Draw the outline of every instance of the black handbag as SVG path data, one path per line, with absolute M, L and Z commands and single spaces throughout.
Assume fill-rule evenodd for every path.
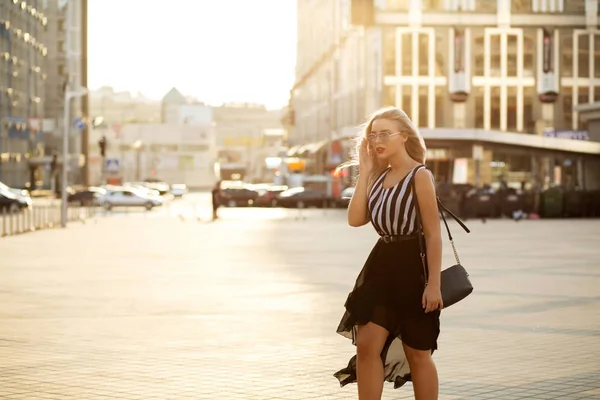
M 438 196 L 436 197 L 438 206 L 441 207 L 439 211 L 443 221 L 455 256 L 456 264 L 448 268 L 441 271 L 441 290 L 443 307 L 446 308 L 462 300 L 472 293 L 473 287 L 467 271 L 461 264 L 448 224 L 444 215 L 444 211 L 453 218 L 468 234 L 470 231 L 462 221 L 442 204 Z M 428 278 L 428 272 L 420 212 L 416 192 L 414 176 L 412 184 L 413 196 L 415 198 L 416 220 L 420 250 L 420 255 L 424 269 L 425 283 L 426 287 Z

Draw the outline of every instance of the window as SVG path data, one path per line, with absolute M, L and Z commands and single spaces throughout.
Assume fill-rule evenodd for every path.
M 394 63 L 395 67 L 393 75 L 386 74 L 384 81 L 385 86 L 395 86 L 393 90 L 385 88 L 384 101 L 390 101 L 394 95 L 393 103 L 389 104 L 403 109 L 416 125 L 423 127 L 435 128 L 437 119 L 436 105 L 441 102 L 436 101 L 436 87 L 446 87 L 447 81 L 445 74 L 438 76 L 439 64 L 444 65 L 441 45 L 436 53 L 437 42 L 435 29 L 431 28 L 397 28 L 394 45 Z M 446 71 L 439 71 L 440 74 Z
M 382 33 L 383 60 L 383 75 L 394 75 L 396 70 L 395 59 L 395 31 L 392 29 L 384 29 Z
M 443 10 L 444 2 L 443 0 L 422 0 L 422 10 L 425 11 L 439 11 Z
M 497 11 L 497 0 L 477 0 L 476 3 L 476 11 L 488 13 L 496 13 Z
M 587 0 L 563 0 L 564 2 L 564 10 L 566 13 L 573 14 L 578 14 L 580 15 L 585 14 L 585 1 Z M 559 0 L 554 0 L 557 1 Z
M 578 70 L 577 75 L 578 77 L 589 78 L 590 76 L 590 67 L 589 63 L 590 57 L 590 35 L 580 35 L 577 37 L 578 47 L 577 45 L 578 63 Z
M 573 38 L 572 31 L 567 31 L 565 36 L 562 36 L 560 44 L 561 75 L 566 76 L 573 76 Z
M 532 0 L 511 0 L 511 12 L 514 13 L 527 13 L 532 11 Z
M 486 28 L 483 37 L 475 38 L 475 74 L 472 85 L 480 87 L 476 92 L 476 113 L 475 121 L 478 128 L 520 132 L 528 131 L 525 127 L 525 105 L 524 94 L 527 88 L 535 88 L 535 80 L 533 76 L 533 58 L 525 59 L 525 43 L 532 43 L 532 39 L 526 39 L 522 29 L 514 28 Z M 525 73 L 525 65 L 529 69 L 529 73 Z
M 527 0 L 531 3 L 530 8 L 533 12 L 548 13 L 561 12 L 565 11 L 563 6 L 565 2 L 570 2 L 573 0 Z
M 475 11 L 475 6 L 476 0 L 444 0 L 443 5 L 444 3 L 444 10 L 449 11 Z
M 475 60 L 475 68 L 474 75 L 479 76 L 484 76 L 484 40 L 483 35 L 479 37 L 475 38 L 473 52 Z
M 593 33 L 585 30 L 574 30 L 563 36 L 561 40 L 561 50 L 563 70 L 561 76 L 563 115 L 565 123 L 570 123 L 569 129 L 577 130 L 582 128 L 578 115 L 573 109 L 576 105 L 600 101 L 598 94 L 600 90 L 600 72 L 596 71 L 600 68 L 600 61 L 600 34 Z M 573 55 L 574 48 L 577 54 Z
M 387 10 L 396 11 L 409 11 L 410 5 L 410 0 L 387 0 Z
M 523 76 L 528 77 L 533 77 L 537 74 L 535 74 L 534 53 L 530 51 L 526 51 L 523 55 Z M 533 38 L 526 35 L 524 38 L 524 49 L 535 49 L 535 41 Z M 516 62 L 516 56 L 515 59 Z

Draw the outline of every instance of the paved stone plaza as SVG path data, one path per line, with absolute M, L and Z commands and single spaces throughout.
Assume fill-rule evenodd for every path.
M 340 388 L 332 373 L 346 365 L 354 350 L 350 342 L 335 333 L 347 295 L 376 237 L 371 228 L 347 228 L 343 210 L 310 210 L 298 221 L 296 212 L 273 209 L 225 209 L 219 222 L 209 223 L 162 214 L 118 214 L 83 223 L 72 223 L 67 230 L 56 229 L 0 239 L 0 399 L 209 399 L 213 400 L 276 399 L 356 399 L 356 385 Z M 470 270 L 475 289 L 472 297 L 442 313 L 442 332 L 435 358 L 441 377 L 441 399 L 562 399 L 600 399 L 600 221 L 580 220 L 544 221 L 466 221 L 473 231 L 469 236 L 452 225 L 463 264 Z M 413 399 L 411 384 L 395 391 L 386 383 L 384 399 Z M 445 267 L 452 263 L 450 245 L 445 246 Z

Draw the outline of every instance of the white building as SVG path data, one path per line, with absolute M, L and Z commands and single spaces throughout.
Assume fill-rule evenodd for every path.
M 92 91 L 89 96 L 89 102 L 90 116 L 93 118 L 102 118 L 102 126 L 109 127 L 121 125 L 128 123 L 160 123 L 161 103 L 159 100 L 150 99 L 139 93 L 133 95 L 127 91 L 120 92 L 116 91 L 111 87 L 102 87 L 97 90 Z
M 90 183 L 139 181 L 151 178 L 163 180 L 169 183 L 184 183 L 193 188 L 203 188 L 212 186 L 215 181 L 214 167 L 217 157 L 216 138 L 211 107 L 201 104 L 189 104 L 185 102 L 176 105 L 171 103 L 166 108 L 163 100 L 162 109 L 162 123 L 139 123 L 107 124 L 91 131 L 89 155 Z M 103 136 L 107 139 L 107 146 L 105 160 L 101 159 L 98 143 Z M 179 93 L 174 88 L 165 98 L 171 97 Z M 160 107 L 155 110 L 160 118 Z
M 211 125 L 153 124 L 124 124 L 118 133 L 108 130 L 106 160 L 104 167 L 96 145 L 90 153 L 90 182 L 97 184 L 104 182 L 103 175 L 110 182 L 142 181 L 151 177 L 170 183 L 184 183 L 193 188 L 202 188 L 209 187 L 215 182 L 214 165 L 216 158 L 215 136 Z M 107 130 L 92 130 L 91 143 L 97 143 Z

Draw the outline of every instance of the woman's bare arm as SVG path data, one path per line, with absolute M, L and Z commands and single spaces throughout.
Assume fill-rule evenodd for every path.
M 415 181 L 415 187 L 421 218 L 426 245 L 429 277 L 428 284 L 440 288 L 440 283 L 442 251 L 442 247 L 440 221 L 436 195 L 431 173 L 427 169 L 423 168 L 416 172 Z

